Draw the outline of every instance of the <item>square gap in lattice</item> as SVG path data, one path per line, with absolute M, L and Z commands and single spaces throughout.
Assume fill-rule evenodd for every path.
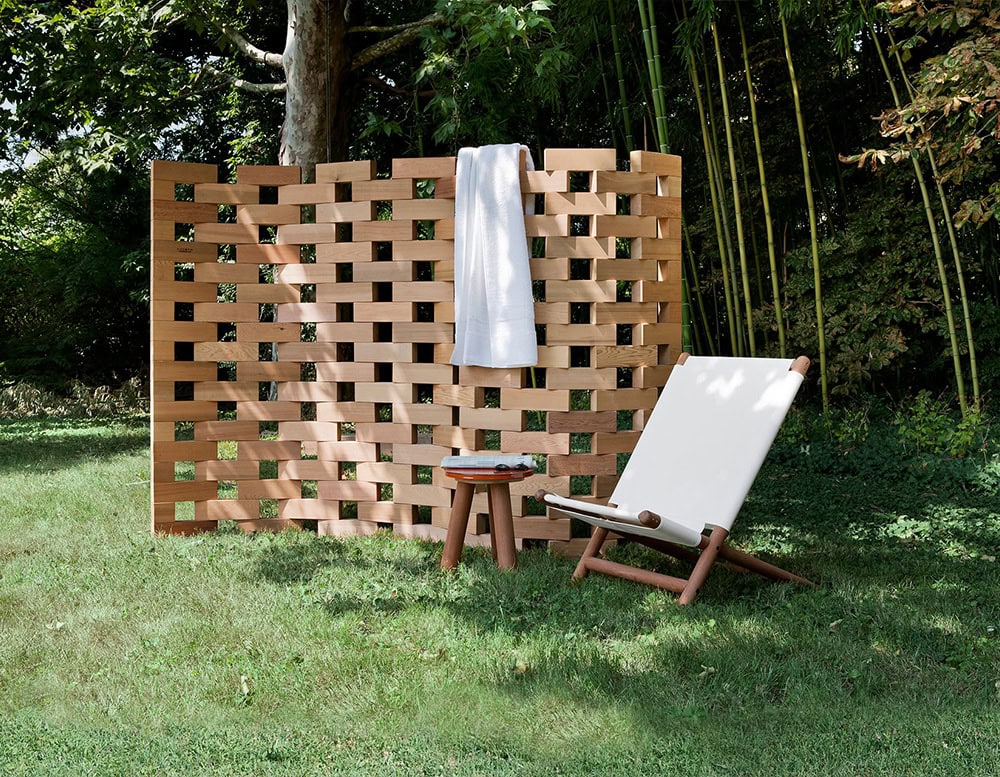
M 416 261 L 414 264 L 414 280 L 419 281 L 434 281 L 434 263 L 429 261 Z
M 299 248 L 299 258 L 300 264 L 316 264 L 316 248 L 315 244 L 302 244 Z
M 194 278 L 194 267 L 193 263 L 179 263 L 174 263 L 174 281 L 181 282 L 193 282 Z
M 235 362 L 228 361 L 224 362 L 218 362 L 216 370 L 216 380 L 223 382 L 231 382 L 236 380 L 237 374 L 237 367 Z
M 592 174 L 588 171 L 571 171 L 569 174 L 569 188 L 570 192 L 587 192 L 591 191 L 591 184 Z
M 194 401 L 194 381 L 176 381 L 174 384 L 174 401 Z
M 569 261 L 569 280 L 593 280 L 593 261 L 589 258 L 571 258 Z
M 194 184 L 175 183 L 174 188 L 174 201 L 190 202 L 194 201 Z
M 616 324 L 616 345 L 623 346 L 633 345 L 633 324 Z
M 435 179 L 416 179 L 415 183 L 416 197 L 418 199 L 427 199 L 434 198 L 436 189 L 436 183 Z

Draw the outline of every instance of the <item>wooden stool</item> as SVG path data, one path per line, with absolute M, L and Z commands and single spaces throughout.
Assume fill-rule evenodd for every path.
M 509 484 L 521 481 L 533 474 L 535 470 L 504 470 L 469 468 L 444 468 L 445 474 L 457 481 L 457 485 L 441 563 L 442 569 L 454 569 L 461 559 L 474 491 L 477 484 L 487 484 L 491 542 L 494 559 L 500 569 L 514 569 L 517 565 Z

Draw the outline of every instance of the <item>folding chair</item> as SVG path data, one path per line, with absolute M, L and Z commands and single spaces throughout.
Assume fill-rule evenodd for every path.
M 580 580 L 592 571 L 653 585 L 678 593 L 680 604 L 691 604 L 718 556 L 742 571 L 749 570 L 770 578 L 812 586 L 811 582 L 726 545 L 730 529 L 811 363 L 804 355 L 795 360 L 692 356 L 681 354 L 606 506 L 540 491 L 535 496 L 551 507 L 550 519 L 562 514 L 576 517 L 596 527 L 572 577 Z M 597 556 L 610 531 L 675 557 L 696 562 L 687 580 L 619 563 Z

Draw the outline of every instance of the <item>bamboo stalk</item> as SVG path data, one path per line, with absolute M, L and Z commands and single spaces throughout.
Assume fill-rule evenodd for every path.
M 728 327 L 731 340 L 731 346 L 735 353 L 737 341 L 733 308 L 733 303 L 726 266 L 726 249 L 718 197 L 712 167 L 712 155 L 704 105 L 693 52 L 688 51 L 689 71 L 696 98 L 700 123 L 710 196 L 714 220 L 721 266 Z
M 952 308 L 949 282 L 947 277 L 940 240 L 929 192 L 920 162 L 916 155 L 911 155 L 911 161 L 921 195 L 929 230 L 942 292 L 960 409 L 963 415 L 967 415 L 968 411 L 957 336 L 957 329 Z M 896 107 L 900 108 L 902 103 L 887 60 L 863 3 L 862 10 L 865 16 L 866 25 L 873 42 Z M 968 326 L 967 335 L 971 335 L 971 321 L 967 320 Z M 946 221 L 950 222 L 945 200 Z M 974 400 L 978 406 L 979 399 L 977 391 Z M 964 287 L 960 292 L 965 300 Z M 957 242 L 953 246 L 957 254 Z
M 714 22 L 711 26 L 722 103 L 724 128 L 726 133 L 727 151 L 734 208 L 734 213 L 742 286 L 746 316 L 746 330 L 750 356 L 756 356 L 756 346 L 753 323 L 751 292 L 742 214 L 742 204 L 739 187 L 739 177 L 735 157 L 734 143 L 726 82 L 726 75 L 722 59 L 717 27 Z
M 708 115 L 709 138 L 711 151 L 709 166 L 709 173 L 714 179 L 717 192 L 726 251 L 723 257 L 723 267 L 728 276 L 729 287 L 732 295 L 732 307 L 731 312 L 734 322 L 735 334 L 732 345 L 734 354 L 741 356 L 744 354 L 744 334 L 736 271 L 736 263 L 729 221 L 729 211 L 722 174 L 721 156 L 715 131 L 716 119 L 710 87 L 710 73 L 707 54 L 703 58 Z
M 964 320 L 964 325 L 969 352 L 970 374 L 972 385 L 974 406 L 978 408 L 981 400 L 979 379 L 968 294 L 966 290 L 965 275 L 955 227 L 946 195 L 939 175 L 933 150 L 928 146 L 926 150 L 948 233 L 955 268 L 958 280 Z M 915 98 L 915 92 L 907 75 L 892 33 L 887 28 L 887 32 L 904 85 L 911 100 Z
M 775 240 L 760 132 L 753 89 L 745 31 L 741 12 L 737 3 L 736 8 L 740 32 L 744 65 L 757 163 L 766 233 L 768 256 L 771 278 L 771 289 L 773 297 L 779 345 L 779 353 L 782 358 L 786 358 L 786 339 L 780 292 Z
M 818 247 L 818 232 L 804 122 L 799 95 L 798 83 L 795 73 L 789 40 L 785 12 L 779 6 L 779 14 L 782 30 L 785 56 L 791 85 L 797 125 L 809 222 L 814 281 L 814 289 L 819 357 L 820 365 L 821 393 L 824 413 L 829 409 L 828 377 L 826 363 L 826 348 L 821 283 L 821 274 Z
M 666 106 L 664 94 L 661 62 L 654 4 L 654 0 L 648 0 L 648 12 L 650 28 L 650 37 L 652 45 L 653 63 L 655 80 L 654 95 L 656 100 L 657 118 L 657 129 L 659 137 L 659 144 L 661 153 L 669 153 L 670 146 L 668 128 L 666 120 Z M 641 6 L 642 0 L 638 0 Z
M 708 345 L 708 349 L 711 355 L 717 355 L 716 348 L 711 335 L 711 331 L 700 286 L 697 282 L 698 275 L 688 227 L 686 222 L 682 222 L 683 237 L 687 250 L 689 271 L 688 276 L 696 280 L 695 289 L 695 296 L 700 314 Z M 697 327 L 692 327 L 697 338 Z M 699 346 L 700 353 L 705 351 Z
M 612 41 L 614 52 L 614 57 L 618 80 L 619 98 L 621 106 L 624 129 L 626 151 L 630 154 L 634 149 L 634 144 L 631 121 L 631 114 L 628 102 L 620 43 L 617 30 L 617 16 L 614 5 L 614 0 L 608 0 Z
M 600 44 L 600 40 L 596 18 L 592 18 L 592 24 L 594 36 L 595 46 L 597 53 L 602 84 L 604 90 L 609 122 L 609 129 L 613 139 L 615 125 L 611 94 L 606 75 L 606 69 Z

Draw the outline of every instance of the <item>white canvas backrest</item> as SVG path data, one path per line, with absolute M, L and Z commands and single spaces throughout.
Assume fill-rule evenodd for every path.
M 682 365 L 675 366 L 609 501 L 632 514 L 646 509 L 699 532 L 707 526 L 730 529 L 804 377 L 790 368 L 793 360 L 777 359 L 690 356 Z

